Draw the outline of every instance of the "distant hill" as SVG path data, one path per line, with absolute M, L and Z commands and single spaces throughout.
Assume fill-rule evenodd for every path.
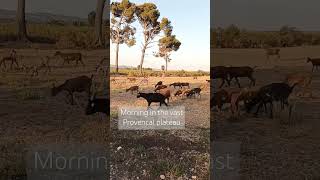
M 87 22 L 87 20 L 88 19 L 71 16 L 58 15 L 56 14 L 44 13 L 38 12 L 40 13 L 26 13 L 26 20 L 27 22 L 38 23 L 47 23 L 55 21 L 61 21 L 68 24 L 71 24 L 76 21 L 79 22 Z M 14 21 L 16 17 L 16 11 L 12 10 L 10 10 L 0 9 L 0 22 L 4 23 Z

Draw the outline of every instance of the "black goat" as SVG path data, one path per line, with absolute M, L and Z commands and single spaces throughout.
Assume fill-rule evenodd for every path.
M 156 83 L 158 84 L 155 85 L 155 88 L 160 85 L 163 85 L 163 83 L 164 82 L 160 81 Z
M 297 84 L 298 83 L 294 84 L 291 88 L 288 84 L 284 83 L 274 83 L 267 85 L 260 88 L 256 95 L 252 99 L 252 100 L 247 103 L 246 104 L 247 112 L 249 113 L 252 108 L 256 105 L 258 104 L 258 107 L 255 113 L 256 117 L 262 105 L 264 105 L 266 110 L 266 104 L 270 104 L 270 117 L 273 118 L 273 102 L 276 101 L 280 101 L 281 105 L 281 109 L 283 109 L 285 105 L 289 106 L 288 99 L 289 95 L 291 94 L 293 89 Z
M 230 87 L 230 82 L 228 80 L 228 68 L 224 66 L 215 66 L 210 68 L 210 79 L 222 79 L 222 82 L 220 86 L 218 87 L 221 88 L 225 83 L 226 80 L 228 84 Z M 209 80 L 208 82 L 210 82 Z
M 307 63 L 311 62 L 312 64 L 312 73 L 314 71 L 314 67 L 316 67 L 317 70 L 319 65 L 320 67 L 320 58 L 315 58 L 311 59 L 310 57 L 307 57 Z
M 168 105 L 165 101 L 166 97 L 163 95 L 159 93 L 140 93 L 142 92 L 138 93 L 137 98 L 140 98 L 141 97 L 145 99 L 148 103 L 148 108 L 149 108 L 152 102 L 159 102 L 161 107 L 162 104 L 165 104 L 167 107 Z
M 250 79 L 251 80 L 250 87 L 251 85 L 255 86 L 255 78 L 253 78 L 253 73 L 256 66 L 252 68 L 253 67 L 246 66 L 242 66 L 244 67 L 228 67 L 227 70 L 229 78 L 229 85 L 233 78 L 235 79 L 237 83 L 239 88 L 240 88 L 240 83 L 238 78 L 241 77 L 246 77 Z
M 90 115 L 99 112 L 107 114 L 111 113 L 110 112 L 110 100 L 105 98 L 96 98 L 95 96 L 90 99 L 89 98 L 88 104 L 86 108 L 86 115 Z

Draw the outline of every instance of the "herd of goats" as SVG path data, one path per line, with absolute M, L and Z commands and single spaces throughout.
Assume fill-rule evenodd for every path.
M 290 107 L 288 100 L 289 95 L 293 92 L 294 87 L 298 85 L 303 89 L 303 96 L 310 87 L 312 76 L 310 73 L 300 73 L 290 74 L 285 77 L 283 82 L 271 83 L 254 90 L 251 88 L 241 88 L 239 78 L 246 77 L 251 81 L 249 87 L 255 86 L 256 80 L 253 76 L 256 67 L 242 66 L 244 67 L 234 67 L 216 66 L 211 68 L 210 79 L 221 79 L 222 83 L 213 94 L 210 101 L 210 108 L 217 107 L 221 113 L 224 104 L 230 104 L 232 113 L 239 113 L 239 103 L 243 102 L 246 110 L 249 114 L 253 108 L 257 106 L 255 113 L 256 117 L 263 106 L 266 113 L 268 110 L 267 105 L 269 104 L 270 117 L 273 118 L 273 102 L 280 102 L 282 110 L 285 106 Z M 52 87 L 52 97 L 63 91 L 67 91 L 71 98 L 71 104 L 73 104 L 74 100 L 73 96 L 75 92 L 87 92 L 89 98 L 87 107 L 86 108 L 86 114 L 92 114 L 98 112 L 109 114 L 110 102 L 109 98 L 96 98 L 96 94 L 91 92 L 92 87 L 93 75 L 90 77 L 84 75 L 66 80 L 62 85 Z M 155 86 L 154 92 L 148 93 L 139 92 L 139 86 L 136 85 L 126 89 L 126 91 L 137 92 L 137 98 L 143 97 L 148 102 L 148 108 L 150 108 L 151 103 L 156 102 L 168 106 L 169 100 L 171 98 L 171 94 L 174 96 L 185 96 L 186 98 L 197 97 L 201 98 L 201 92 L 202 88 L 198 87 L 190 89 L 190 84 L 187 82 L 176 82 L 169 85 L 164 85 L 163 81 L 159 81 Z M 63 60 L 63 64 L 73 62 L 77 65 L 80 63 L 84 66 L 83 59 L 81 53 L 64 53 L 57 51 L 53 56 L 60 56 Z M 18 68 L 29 69 L 25 65 L 20 67 L 17 58 L 17 53 L 14 49 L 10 51 L 10 55 L 0 59 L 0 67 L 4 66 L 6 69 L 6 62 L 11 62 L 11 70 L 14 64 Z M 42 68 L 46 68 L 51 71 L 50 67 L 47 62 L 43 61 L 40 66 L 34 67 L 32 73 L 38 74 L 38 70 Z M 307 58 L 307 63 L 311 62 L 313 66 L 312 71 L 320 65 L 320 59 L 315 59 Z M 235 89 L 222 89 L 223 85 L 227 82 L 229 87 L 234 79 L 239 88 Z M 267 55 L 279 55 L 279 50 L 267 51 Z M 97 65 L 96 70 L 103 68 L 102 65 L 106 58 L 105 58 Z M 170 85 L 174 87 L 174 88 L 179 87 L 174 93 L 171 93 Z M 147 77 L 141 81 L 148 83 Z M 135 78 L 127 78 L 131 81 L 135 81 Z M 111 79 L 112 83 L 116 79 Z M 205 80 L 209 83 L 210 83 L 210 80 Z
M 163 81 L 158 81 L 155 85 L 155 87 L 154 92 L 148 93 L 144 93 L 139 91 L 139 86 L 137 85 L 131 86 L 130 88 L 126 89 L 126 92 L 131 92 L 132 95 L 134 93 L 132 92 L 137 92 L 137 98 L 143 98 L 147 101 L 149 110 L 151 103 L 160 103 L 160 106 L 164 105 L 168 106 L 169 100 L 173 97 L 179 97 L 184 98 L 182 97 L 190 98 L 194 97 L 195 98 L 201 98 L 201 92 L 204 87 L 205 89 L 205 86 L 196 87 L 194 88 L 190 88 L 190 83 L 186 82 L 175 82 L 171 84 L 167 85 L 163 84 Z M 128 78 L 131 82 L 135 79 L 129 78 Z M 174 93 L 170 87 L 174 88 L 175 92 Z M 211 82 L 208 79 L 207 82 Z
M 93 80 L 94 74 L 92 74 L 91 77 L 84 75 L 69 79 L 68 79 L 63 83 L 57 87 L 53 84 L 51 91 L 51 95 L 55 96 L 63 91 L 67 92 L 70 97 L 70 101 L 72 106 L 74 103 L 74 92 L 86 92 L 88 95 L 88 103 L 85 112 L 88 116 L 97 112 L 101 112 L 109 115 L 109 105 L 110 101 L 106 98 L 97 98 L 95 93 L 93 89 Z M 0 58 L 0 69 L 2 66 L 6 69 L 6 64 L 7 62 L 11 63 L 10 68 L 12 70 L 14 65 L 16 66 L 15 69 L 21 69 L 27 72 L 31 70 L 31 76 L 38 75 L 38 70 L 45 68 L 46 70 L 51 72 L 51 67 L 49 64 L 49 58 L 50 57 L 46 56 L 46 61 L 42 61 L 40 65 L 29 66 L 23 65 L 19 66 L 17 52 L 17 51 L 13 49 L 10 51 L 10 55 Z M 63 66 L 65 63 L 70 64 L 70 62 L 75 62 L 77 66 L 80 62 L 84 67 L 83 56 L 81 53 L 64 53 L 57 51 L 54 55 L 54 57 L 60 56 L 63 61 Z M 103 58 L 97 65 L 95 69 L 97 74 L 102 70 L 105 76 L 109 70 L 103 65 L 107 62 L 107 58 Z
M 261 108 L 264 107 L 264 112 L 267 113 L 268 109 L 267 105 L 269 104 L 270 118 L 273 118 L 273 102 L 280 102 L 281 111 L 286 106 L 289 110 L 289 119 L 291 115 L 292 107 L 289 103 L 288 99 L 294 88 L 298 85 L 303 90 L 298 92 L 294 95 L 299 96 L 305 96 L 307 92 L 311 98 L 312 94 L 310 87 L 312 78 L 312 73 L 295 73 L 289 74 L 284 78 L 282 82 L 271 83 L 263 86 L 257 89 L 250 88 L 256 84 L 256 80 L 253 76 L 256 67 L 251 67 L 247 66 L 237 67 L 216 66 L 211 68 L 211 79 L 221 79 L 222 81 L 216 92 L 213 93 L 210 104 L 210 109 L 216 107 L 221 114 L 224 104 L 230 104 L 230 109 L 233 115 L 240 114 L 239 107 L 239 103 L 243 102 L 246 112 L 249 113 L 255 108 L 256 108 L 254 115 L 257 116 Z M 312 59 L 308 57 L 307 59 L 307 63 L 311 62 L 313 67 L 312 66 L 312 71 L 320 65 L 320 58 L 316 58 Z M 242 78 L 245 77 L 249 79 L 250 83 L 249 87 L 243 88 L 242 89 L 238 78 Z M 238 88 L 234 89 L 227 88 L 227 89 L 222 88 L 226 81 L 229 87 L 230 87 L 233 80 L 238 84 Z M 279 51 L 271 51 L 268 53 L 273 55 L 279 53 Z

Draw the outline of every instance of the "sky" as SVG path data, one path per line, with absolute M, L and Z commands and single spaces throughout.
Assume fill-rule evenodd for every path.
M 138 4 L 146 2 L 151 2 L 156 4 L 160 12 L 160 20 L 162 17 L 166 17 L 171 21 L 173 28 L 173 33 L 180 42 L 182 43 L 179 50 L 172 53 L 171 57 L 172 61 L 168 65 L 168 70 L 202 70 L 209 71 L 210 67 L 210 0 L 165 0 L 132 0 L 130 1 Z M 137 29 L 136 38 L 137 44 L 129 49 L 126 45 L 120 45 L 119 60 L 119 65 L 124 65 L 137 67 L 140 62 L 141 52 L 142 31 L 137 22 L 133 24 Z M 154 57 L 152 53 L 158 49 L 157 42 L 154 47 L 147 50 L 143 67 L 148 67 L 160 69 L 161 65 L 165 65 L 164 59 Z M 111 43 L 111 64 L 115 65 L 115 45 Z
M 211 24 L 216 27 L 225 27 L 231 24 L 234 24 L 242 28 L 254 30 L 279 30 L 281 26 L 286 25 L 297 27 L 301 30 L 312 31 L 320 31 L 320 24 L 318 23 L 318 19 L 320 16 L 320 9 L 319 11 L 320 4 L 320 0 L 214 0 L 211 4 L 212 15 Z

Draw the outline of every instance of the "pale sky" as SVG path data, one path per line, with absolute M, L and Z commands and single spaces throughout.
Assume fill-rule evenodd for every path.
M 209 71 L 210 67 L 210 0 L 200 0 L 196 1 L 192 0 L 133 0 L 130 2 L 138 3 L 151 2 L 155 3 L 160 11 L 160 18 L 167 17 L 172 22 L 173 32 L 176 36 L 176 38 L 180 40 L 182 44 L 177 52 L 173 52 L 171 56 L 172 61 L 168 64 L 168 70 L 202 70 Z M 134 26 L 137 27 L 136 41 L 137 41 L 136 45 L 130 48 L 125 45 L 120 45 L 119 60 L 119 65 L 133 66 L 136 67 L 140 62 L 141 53 L 142 31 L 138 23 L 134 23 Z M 165 65 L 165 61 L 161 58 L 157 58 L 152 55 L 152 52 L 156 51 L 158 47 L 156 42 L 155 47 L 147 50 L 144 63 L 144 67 L 150 67 L 160 69 L 161 65 Z M 115 63 L 115 47 L 112 43 L 110 52 L 111 56 L 110 62 L 114 65 Z
M 316 31 L 320 31 L 320 25 L 318 22 L 320 15 L 320 9 L 319 11 L 320 4 L 320 0 L 215 0 L 211 2 L 211 7 L 212 15 L 211 24 L 217 27 L 225 27 L 231 24 L 234 24 L 242 28 L 254 30 L 279 30 L 281 26 L 287 25 L 296 27 L 302 30 Z

